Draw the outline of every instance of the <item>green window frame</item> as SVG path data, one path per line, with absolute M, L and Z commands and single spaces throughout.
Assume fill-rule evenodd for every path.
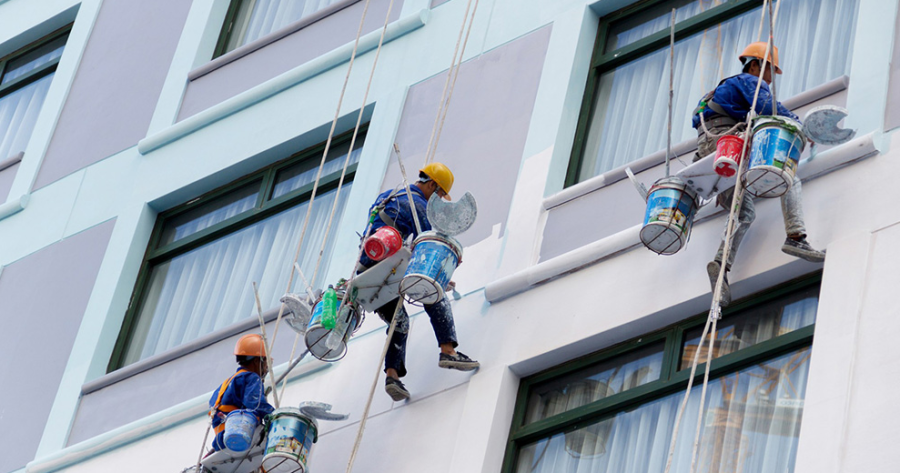
M 684 393 L 690 376 L 690 366 L 680 370 L 686 333 L 702 328 L 706 321 L 707 313 L 703 313 L 654 332 L 624 342 L 612 347 L 570 361 L 522 379 L 519 387 L 502 469 L 502 473 L 515 473 L 520 449 L 529 444 L 562 433 L 589 426 L 604 418 L 658 400 L 674 393 Z M 623 355 L 663 344 L 663 358 L 659 378 L 547 418 L 526 423 L 529 395 L 535 386 L 558 379 Z M 740 370 L 793 351 L 812 346 L 815 323 L 712 359 L 709 381 L 735 373 Z M 780 285 L 777 289 L 764 292 L 733 304 L 723 311 L 723 322 L 733 314 L 740 314 L 766 303 L 799 291 L 813 289 L 821 284 L 821 272 Z M 706 367 L 703 358 L 707 352 L 703 349 L 694 379 L 695 386 L 701 384 Z
M 670 0 L 644 0 L 601 18 L 595 43 L 583 101 L 580 109 L 575 136 L 564 185 L 568 187 L 578 183 L 582 168 L 590 118 L 593 111 L 596 87 L 601 75 L 627 63 L 636 60 L 668 46 L 670 39 L 669 28 L 657 32 L 623 47 L 604 53 L 611 24 L 643 12 L 651 8 L 667 2 Z M 729 0 L 721 5 L 713 7 L 695 16 L 676 23 L 675 28 L 675 38 L 676 42 L 733 18 L 762 5 L 764 0 Z
M 0 84 L 0 98 L 9 94 L 43 78 L 55 72 L 58 66 L 60 57 L 56 57 L 34 69 L 8 82 Z M 2 82 L 6 73 L 8 64 L 40 48 L 61 38 L 66 38 L 71 30 L 72 25 L 70 24 L 12 53 L 0 58 L 0 82 Z
M 149 287 L 151 271 L 155 266 L 232 234 L 286 210 L 309 201 L 314 185 L 314 181 L 274 198 L 279 172 L 304 161 L 311 161 L 316 168 L 326 146 L 323 142 L 292 155 L 285 159 L 249 174 L 187 202 L 160 213 L 157 217 L 121 329 L 106 371 L 112 372 L 126 365 L 127 348 L 135 334 L 139 312 Z M 251 208 L 173 242 L 165 244 L 163 240 L 167 222 L 230 193 L 243 188 L 258 181 L 259 189 L 255 205 Z M 341 173 L 339 169 L 321 177 L 317 196 L 338 188 Z M 343 145 L 349 145 L 353 131 L 334 137 L 331 152 Z M 353 182 L 359 163 L 352 163 L 348 166 L 344 181 L 344 187 Z M 368 124 L 364 124 L 360 128 L 354 149 L 360 149 L 364 142 Z

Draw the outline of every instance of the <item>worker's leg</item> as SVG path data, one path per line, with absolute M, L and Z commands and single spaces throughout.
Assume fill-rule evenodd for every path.
M 441 350 L 439 357 L 439 366 L 443 368 L 454 369 L 465 371 L 473 370 L 479 368 L 479 363 L 461 352 L 454 350 L 458 346 L 451 306 L 448 298 L 444 297 L 440 302 L 430 305 L 424 305 L 424 309 L 429 316 L 436 338 Z
M 781 250 L 787 254 L 801 258 L 811 262 L 824 262 L 825 252 L 814 249 L 806 240 L 807 234 L 803 216 L 801 195 L 802 187 L 800 179 L 794 176 L 791 188 L 781 199 L 782 208 L 787 238 Z
M 401 306 L 397 314 L 398 318 L 394 333 L 391 339 L 385 359 L 385 372 L 393 377 L 398 378 L 405 376 L 407 372 L 405 366 L 406 347 L 409 329 L 409 321 L 408 316 L 405 310 L 402 306 L 402 300 L 399 298 L 390 302 L 375 310 L 381 319 L 390 324 L 398 303 Z
M 755 205 L 749 193 L 744 192 L 736 227 L 733 232 L 728 258 L 726 266 L 726 270 L 730 270 L 736 256 L 739 247 L 747 231 L 755 219 Z M 726 218 L 726 227 L 723 232 L 722 239 L 714 261 L 721 263 L 723 257 L 725 241 L 727 230 L 728 221 Z

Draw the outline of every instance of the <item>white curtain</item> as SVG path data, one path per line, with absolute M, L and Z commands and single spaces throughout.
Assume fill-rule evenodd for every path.
M 238 22 L 244 24 L 235 24 L 237 40 L 231 49 L 251 42 L 303 18 L 321 10 L 341 0 L 256 0 L 242 16 L 244 20 Z
M 54 74 L 51 74 L 26 86 L 0 98 L 0 161 L 24 151 L 34 127 Z
M 810 353 L 808 347 L 710 382 L 701 427 L 701 439 L 697 471 L 705 473 L 739 472 L 744 473 L 792 472 L 794 464 L 805 395 Z M 571 432 L 558 434 L 523 447 L 519 452 L 516 473 L 660 473 L 664 471 L 675 418 L 683 396 L 680 392 Z M 682 420 L 674 457 L 672 472 L 683 473 L 690 471 L 690 459 L 700 400 L 700 387 L 695 385 Z
M 125 363 L 131 363 L 175 347 L 255 314 L 255 302 L 251 282 L 258 283 L 263 310 L 275 307 L 286 288 L 308 203 L 303 203 L 223 238 L 184 254 L 153 268 L 133 339 L 129 345 Z M 311 279 L 323 239 L 327 220 L 336 196 L 336 189 L 316 197 L 299 263 L 304 273 Z M 334 241 L 333 235 L 326 247 L 319 277 L 327 272 Z M 351 185 L 345 184 L 334 221 L 340 220 Z M 302 286 L 296 277 L 293 291 Z
M 665 148 L 669 74 L 669 50 L 665 48 L 602 75 L 598 80 L 579 180 L 583 180 L 624 165 Z M 775 40 L 784 74 L 776 76 L 776 93 L 779 101 L 848 73 L 858 0 L 783 0 L 775 28 Z M 721 79 L 739 73 L 741 67 L 737 57 L 746 45 L 758 39 L 761 8 L 752 11 L 676 43 L 673 113 L 673 143 L 696 137 L 696 132 L 691 126 L 691 113 L 703 95 L 714 88 Z M 618 35 L 619 43 L 627 43 L 665 28 L 668 18 L 658 18 Z M 710 7 L 704 2 L 693 6 L 698 10 Z M 767 39 L 768 24 L 767 20 L 762 40 Z M 685 16 L 692 9 L 682 7 Z

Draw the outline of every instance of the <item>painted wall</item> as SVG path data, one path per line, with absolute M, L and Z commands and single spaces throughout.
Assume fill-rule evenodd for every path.
M 102 4 L 97 21 L 34 186 L 39 189 L 75 171 L 132 146 L 145 136 L 184 25 L 190 2 L 178 0 L 163 0 L 152 2 L 136 2 L 125 0 L 106 0 Z
M 0 202 L 5 202 L 11 188 L 19 166 L 18 162 L 0 171 Z
M 358 2 L 279 40 L 193 80 L 187 86 L 177 120 L 182 120 L 324 54 L 355 39 L 365 2 Z M 362 32 L 366 33 L 382 28 L 390 0 L 373 0 L 369 6 Z M 403 1 L 397 1 L 392 9 L 391 22 L 400 16 Z
M 23 466 L 34 457 L 80 324 L 114 225 L 114 219 L 49 246 L 6 267 L 0 276 L 0 318 L 5 336 L 0 351 L 0 357 L 8 361 L 0 365 L 0 379 L 4 379 L 3 406 L 0 410 L 0 440 L 4 453 L 0 458 L 0 471 L 13 471 Z

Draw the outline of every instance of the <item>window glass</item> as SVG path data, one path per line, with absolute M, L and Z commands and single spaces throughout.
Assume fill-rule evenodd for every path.
M 724 0 L 679 0 L 675 1 L 663 2 L 643 10 L 639 13 L 611 23 L 609 29 L 604 50 L 605 53 L 626 46 L 651 35 L 670 28 L 671 22 L 671 9 L 676 8 L 676 23 L 692 17 L 722 3 Z
M 284 168 L 277 173 L 275 186 L 273 191 L 272 198 L 277 198 L 308 185 L 313 184 L 317 175 L 321 157 L 321 152 L 319 158 L 305 160 L 299 163 Z M 322 171 L 322 177 L 342 170 L 349 147 L 349 141 L 331 148 Z M 358 162 L 362 151 L 365 134 L 361 132 L 355 144 L 355 149 L 351 154 L 348 166 Z
M 576 180 L 581 181 L 622 166 L 665 148 L 669 73 L 669 53 L 666 47 L 601 74 L 596 82 L 580 168 Z M 858 0 L 823 0 L 819 1 L 783 0 L 774 33 L 784 74 L 776 77 L 776 95 L 782 100 L 848 73 Z M 739 54 L 746 45 L 758 39 L 761 9 L 756 9 L 677 42 L 675 54 L 675 88 L 673 108 L 673 140 L 677 142 L 697 137 L 689 119 L 700 98 L 722 79 L 740 72 Z M 661 26 L 665 29 L 667 19 L 645 20 L 636 26 L 624 25 L 622 33 L 614 33 L 618 44 L 646 36 Z M 703 3 L 695 2 L 684 6 L 681 10 L 699 9 Z
M 696 471 L 758 473 L 793 472 L 805 399 L 811 349 L 807 347 L 710 381 L 701 429 L 700 446 Z M 515 472 L 522 473 L 581 472 L 604 473 L 660 473 L 664 471 L 676 415 L 684 393 L 678 392 L 633 409 L 623 410 L 607 418 L 570 431 L 553 435 L 523 446 L 519 451 Z M 691 470 L 691 451 L 698 418 L 701 386 L 694 386 L 683 416 L 673 460 L 672 472 L 686 472 Z
M 6 71 L 0 80 L 0 85 L 7 83 L 32 71 L 58 60 L 62 55 L 67 39 L 68 35 L 64 35 L 37 48 L 26 54 L 10 60 L 5 67 Z
M 183 213 L 166 220 L 158 246 L 164 246 L 189 236 L 253 208 L 257 201 L 261 185 L 261 180 L 257 180 L 249 184 L 228 193 Z
M 0 160 L 8 158 L 20 152 L 24 152 L 36 122 L 54 74 L 51 74 L 14 91 L 6 95 L 0 95 Z
M 131 339 L 126 349 L 123 365 L 160 353 L 245 319 L 255 313 L 255 300 L 251 283 L 257 282 L 263 309 L 275 307 L 287 286 L 291 263 L 302 228 L 308 201 L 153 267 L 150 273 Z M 299 263 L 304 274 L 312 276 L 324 232 L 309 231 Z M 326 221 L 338 192 L 334 190 L 318 195 L 313 206 L 311 221 Z M 335 218 L 340 220 L 351 186 L 348 182 L 343 189 Z M 325 256 L 318 274 L 326 274 L 334 238 L 325 246 Z M 296 277 L 294 290 L 298 290 L 300 282 Z
M 561 377 L 533 386 L 529 392 L 528 405 L 524 423 L 527 424 L 553 416 L 659 379 L 662 366 L 664 343 L 656 343 L 604 361 Z
M 746 311 L 723 318 L 717 325 L 716 338 L 713 354 L 714 359 L 811 325 L 815 324 L 818 299 L 818 286 L 816 286 L 767 303 L 762 304 Z M 703 327 L 701 326 L 685 332 L 685 337 L 680 364 L 680 369 L 690 368 L 699 343 Z M 699 357 L 699 363 L 705 363 L 708 346 L 708 340 Z
M 225 51 L 229 51 L 267 35 L 342 0 L 241 0 L 231 26 L 231 30 Z

